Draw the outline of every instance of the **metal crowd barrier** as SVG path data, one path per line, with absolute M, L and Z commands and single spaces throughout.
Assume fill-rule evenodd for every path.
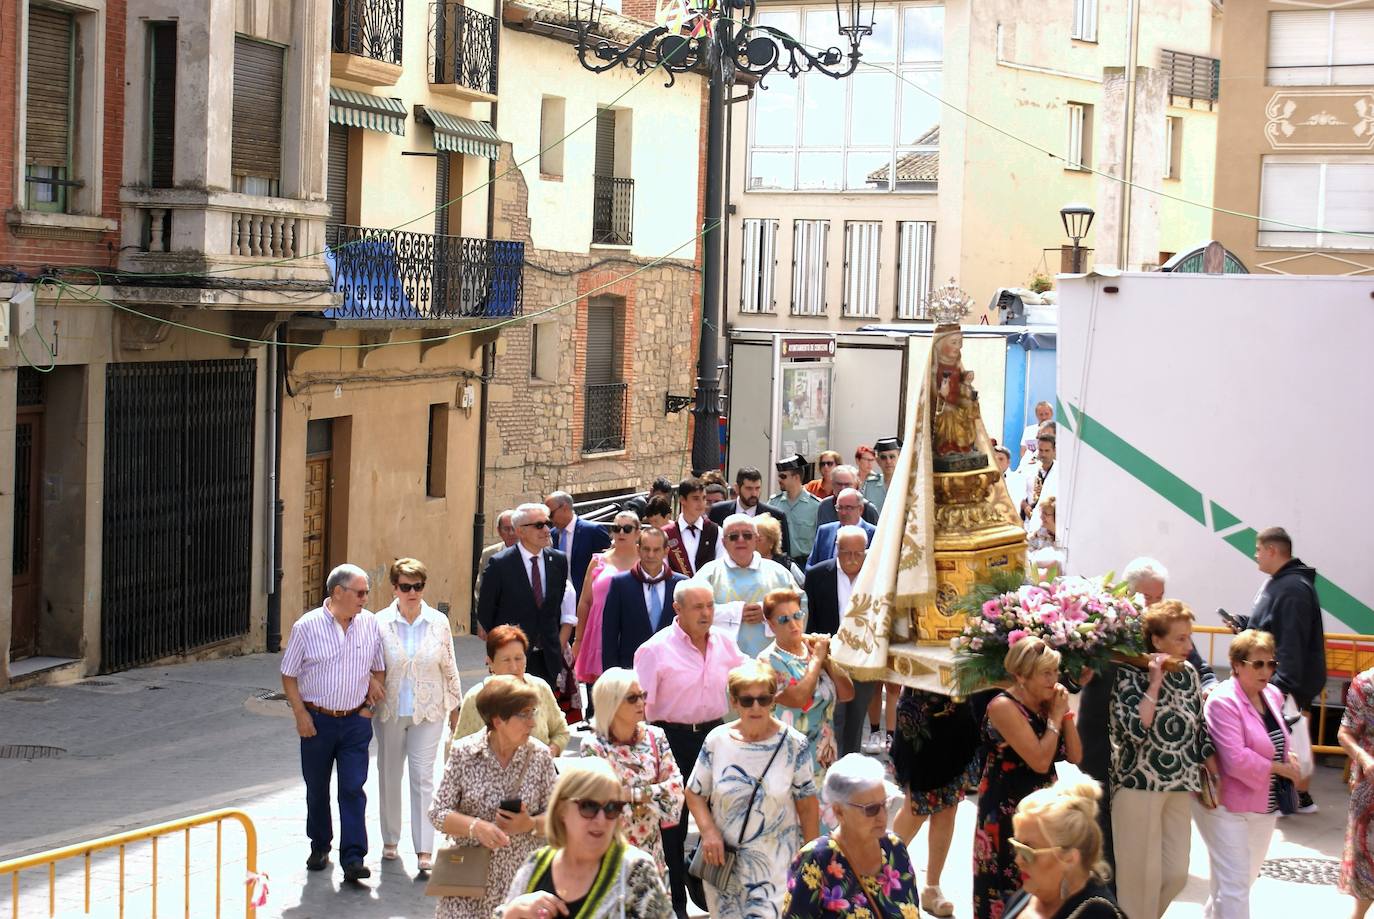
M 1316 741 L 1313 745 L 1314 754 L 1346 755 L 1341 746 L 1323 743 L 1328 736 L 1330 681 L 1335 680 L 1341 688 L 1341 697 L 1336 702 L 1336 707 L 1344 709 L 1344 690 L 1355 676 L 1374 665 L 1374 635 L 1329 632 L 1324 635 L 1329 686 L 1324 687 L 1315 703 L 1317 723 Z M 1215 626 L 1195 626 L 1193 632 L 1200 652 L 1209 663 L 1214 664 L 1218 636 L 1229 637 L 1233 634 L 1228 628 Z M 1207 648 L 1204 652 L 1198 639 L 1200 635 L 1207 635 Z
M 126 846 L 151 841 L 152 851 L 151 890 L 151 918 L 158 918 L 158 839 L 179 832 L 184 835 L 185 859 L 183 882 L 184 916 L 191 917 L 192 828 L 209 825 L 215 826 L 215 917 L 221 916 L 223 881 L 223 822 L 235 819 L 242 827 L 245 835 L 246 867 L 249 879 L 256 878 L 258 846 L 255 826 L 247 814 L 236 809 L 221 809 L 206 813 L 0 862 L 0 879 L 9 874 L 11 894 L 11 919 L 20 919 L 20 873 L 30 869 L 46 867 L 48 890 L 48 917 L 57 915 L 58 862 L 79 858 L 84 860 L 84 914 L 90 914 L 92 903 L 92 857 L 94 853 L 118 849 L 118 917 L 124 917 L 126 904 L 126 880 L 125 862 Z M 240 882 L 244 888 L 244 916 L 249 919 L 255 918 L 254 886 L 251 882 Z M 205 910 L 197 909 L 197 915 L 203 915 Z

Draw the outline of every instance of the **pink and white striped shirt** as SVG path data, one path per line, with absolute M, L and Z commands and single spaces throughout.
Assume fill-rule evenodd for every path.
M 331 710 L 346 711 L 359 707 L 365 700 L 371 673 L 385 670 L 382 636 L 374 614 L 365 610 L 359 612 L 345 631 L 324 606 L 303 615 L 292 628 L 280 667 L 282 675 L 296 678 L 303 701 Z

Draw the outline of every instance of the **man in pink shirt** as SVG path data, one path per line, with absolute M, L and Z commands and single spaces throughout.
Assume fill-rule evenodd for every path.
M 721 723 L 729 708 L 727 686 L 729 671 L 748 659 L 730 637 L 711 631 L 714 617 L 714 589 L 710 586 L 691 579 L 678 582 L 673 595 L 675 621 L 640 645 L 634 656 L 634 669 L 646 696 L 646 718 L 664 730 L 674 757 L 685 778 L 691 774 L 707 733 Z M 680 814 L 677 824 L 662 831 L 674 910 L 679 919 L 687 917 L 684 850 L 687 826 L 686 813 Z

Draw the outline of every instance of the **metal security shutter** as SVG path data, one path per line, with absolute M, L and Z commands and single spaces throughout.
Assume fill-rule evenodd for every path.
M 26 164 L 66 169 L 69 163 L 71 122 L 74 114 L 72 97 L 74 20 L 70 14 L 39 6 L 31 6 L 29 10 L 26 122 Z
M 595 296 L 588 302 L 585 371 L 585 381 L 588 386 L 613 383 L 619 379 L 618 352 L 620 313 L 616 299 Z
M 854 221 L 845 223 L 844 297 L 842 307 L 843 315 L 857 317 L 876 317 L 878 313 L 878 302 L 881 237 L 881 221 Z
M 284 51 L 281 47 L 241 37 L 235 37 L 233 121 L 231 156 L 231 170 L 235 176 L 250 176 L 273 180 L 280 179 L 282 106 Z
M 330 209 L 327 225 L 333 227 L 346 224 L 348 208 L 348 176 L 349 128 L 331 124 L 328 130 L 328 167 L 326 193 Z
M 177 25 L 174 21 L 149 24 L 150 62 L 149 99 L 149 173 L 151 187 L 166 188 L 174 187 L 174 171 Z
M 451 197 L 450 191 L 451 155 L 445 152 L 437 152 L 436 157 L 435 230 L 436 235 L 449 235 L 450 213 L 459 207 L 458 203 L 449 204 Z
M 825 284 L 829 222 L 825 220 L 800 220 L 794 220 L 793 253 L 792 307 L 793 315 L 812 316 L 826 315 Z
M 935 230 L 935 221 L 906 221 L 899 224 L 898 275 L 897 318 L 907 320 L 922 320 L 930 318 L 925 311 L 925 305 L 933 284 L 933 250 Z
M 741 289 L 741 313 L 775 312 L 776 243 L 778 223 L 776 219 L 747 218 L 743 223 Z
M 594 175 L 607 177 L 615 175 L 616 114 L 614 110 L 602 108 L 597 111 L 596 121 Z

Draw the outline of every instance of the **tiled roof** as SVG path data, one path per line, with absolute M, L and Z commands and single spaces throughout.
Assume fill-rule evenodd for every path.
M 570 12 L 568 0 L 513 0 L 504 4 L 503 17 L 506 22 L 536 22 L 576 30 L 578 26 Z M 595 34 L 614 42 L 629 44 L 653 28 L 653 24 L 607 10 L 602 14 Z
M 895 179 L 896 183 L 911 182 L 938 182 L 939 170 L 939 151 L 906 152 L 896 159 Z M 937 126 L 915 141 L 916 146 L 939 146 L 939 127 Z M 885 166 L 868 174 L 868 180 L 875 183 L 885 181 L 887 169 Z

